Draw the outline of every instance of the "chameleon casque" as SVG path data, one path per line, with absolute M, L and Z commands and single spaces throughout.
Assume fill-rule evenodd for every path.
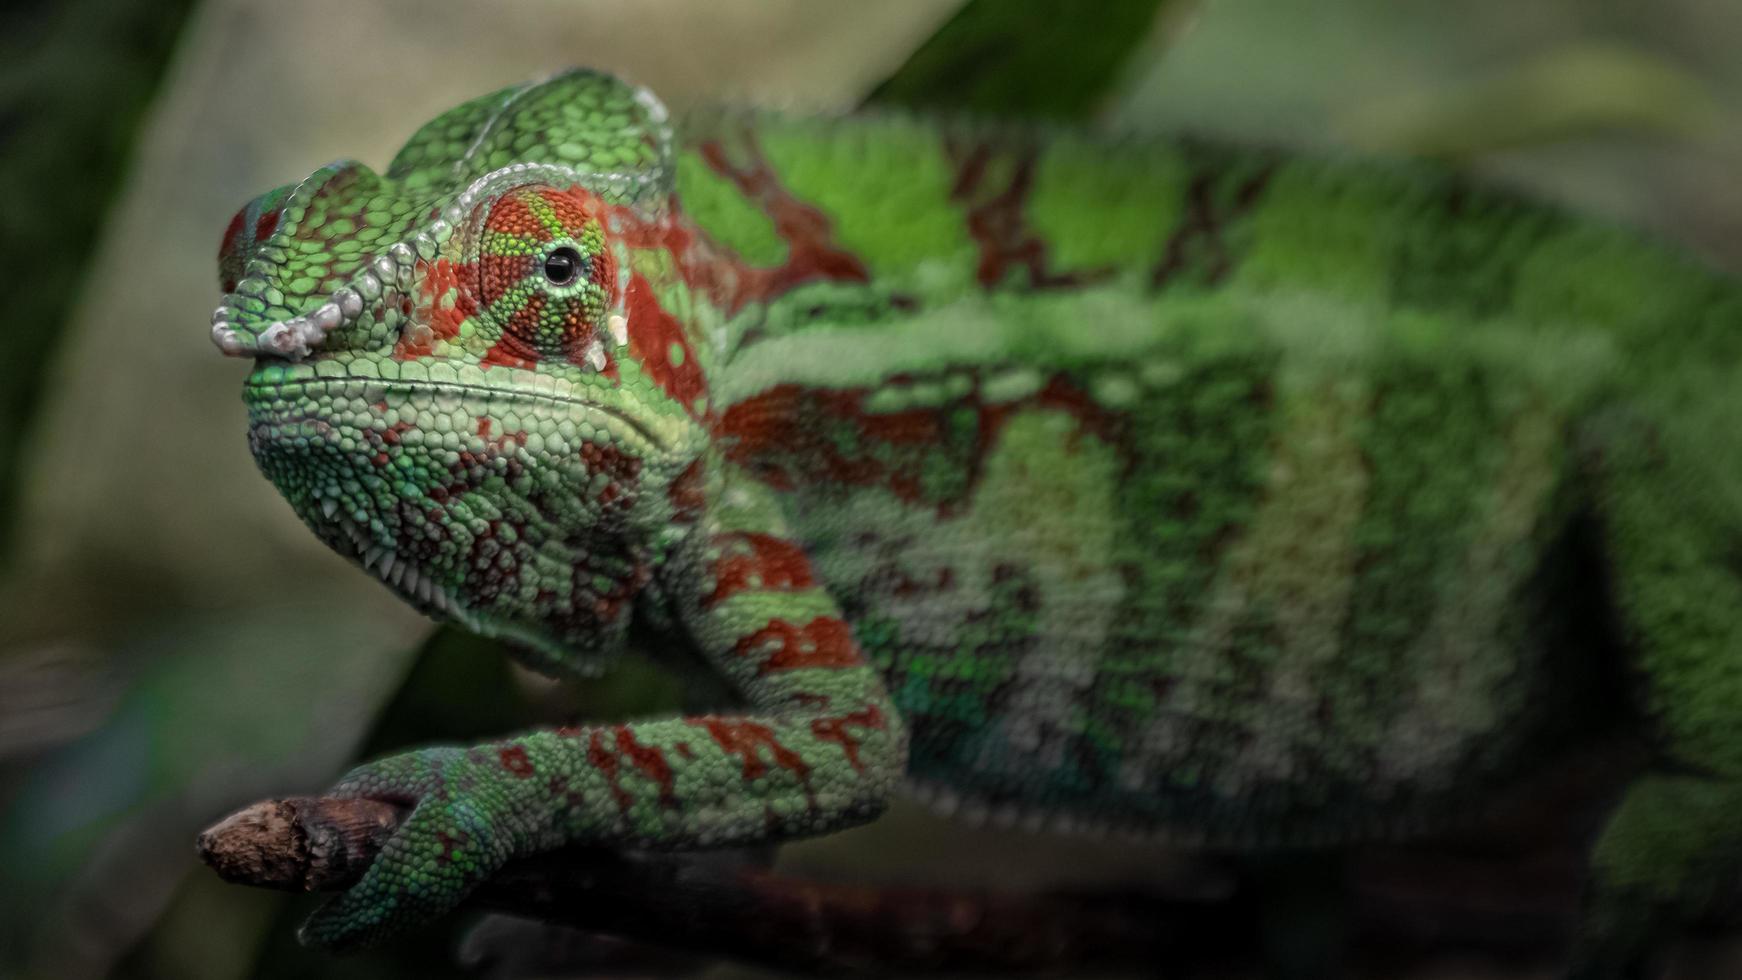
M 439 116 L 416 133 L 383 174 L 345 160 L 249 202 L 224 233 L 214 343 L 255 363 L 244 390 L 259 465 L 314 532 L 428 614 L 510 642 L 534 669 L 561 676 L 596 672 L 629 643 L 734 693 L 738 707 L 710 714 L 540 731 L 473 747 L 427 749 L 364 764 L 333 790 L 416 805 L 366 875 L 304 928 L 314 943 L 353 944 L 439 915 L 510 858 L 572 843 L 693 850 L 825 834 L 872 818 L 900 788 L 964 818 L 1043 830 L 1135 832 L 1237 851 L 1326 846 L 1418 834 L 1468 816 L 1597 731 L 1636 731 L 1651 750 L 1595 842 L 1574 972 L 1605 977 L 1635 970 L 1736 875 L 1742 841 L 1742 289 L 1669 248 L 1426 169 L 1305 158 L 1190 141 L 1122 139 L 875 114 L 821 121 L 719 111 L 676 122 L 648 91 L 584 70 L 488 95 Z

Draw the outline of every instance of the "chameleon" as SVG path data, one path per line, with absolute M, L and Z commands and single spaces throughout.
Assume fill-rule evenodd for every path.
M 381 173 L 346 159 L 246 203 L 223 234 L 213 343 L 254 364 L 242 391 L 257 464 L 314 534 L 428 615 L 504 641 L 529 668 L 563 678 L 592 675 L 632 649 L 714 693 L 711 710 L 616 724 L 580 724 L 364 762 L 330 792 L 404 804 L 410 813 L 363 876 L 304 925 L 304 941 L 341 948 L 432 921 L 513 858 L 572 844 L 699 851 L 827 834 L 873 819 L 900 792 L 964 821 L 1050 833 L 1139 835 L 1235 853 L 1323 849 L 1432 833 L 1553 772 L 1559 753 L 1617 731 L 1649 747 L 1594 841 L 1569 976 L 1638 976 L 1742 867 L 1742 289 L 1705 263 L 1646 237 L 1426 166 L 1136 135 L 873 112 L 824 119 L 722 109 L 674 115 L 645 87 L 578 69 L 482 96 L 428 121 Z

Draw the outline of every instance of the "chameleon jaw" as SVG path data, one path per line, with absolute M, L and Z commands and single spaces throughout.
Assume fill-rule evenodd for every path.
M 339 514 L 339 502 L 333 498 L 322 498 L 321 505 L 326 518 L 345 534 L 351 546 L 352 556 L 364 569 L 410 602 L 434 616 L 453 620 L 469 630 L 479 631 L 480 625 L 445 587 L 437 583 L 432 575 L 414 562 L 399 555 L 396 549 L 384 547 L 374 542 L 369 535 L 350 518 Z

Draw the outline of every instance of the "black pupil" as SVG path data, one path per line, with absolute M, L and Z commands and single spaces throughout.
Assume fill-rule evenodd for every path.
M 547 257 L 544 266 L 545 275 L 550 282 L 557 285 L 566 285 L 572 283 L 578 276 L 581 264 L 581 256 L 574 248 L 565 246 L 554 251 Z

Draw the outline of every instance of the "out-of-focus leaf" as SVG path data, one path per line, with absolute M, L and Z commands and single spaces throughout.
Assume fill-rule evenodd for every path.
M 0 268 L 6 269 L 6 356 L 0 359 L 0 557 L 9 549 L 23 442 L 49 374 L 44 370 L 79 294 L 91 247 L 125 174 L 139 125 L 157 90 L 195 0 L 74 0 L 63 4 L 13 3 L 0 12 L 0 179 Z
M 1683 140 L 1708 141 L 1724 137 L 1727 116 L 1708 84 L 1676 66 L 1640 50 L 1608 43 L 1574 41 L 1490 75 L 1428 94 L 1419 91 L 1386 96 L 1342 114 L 1336 128 L 1354 145 L 1370 149 L 1449 158 L 1462 158 L 1529 145 L 1548 143 L 1619 130 Z
M 30 762 L 12 783 L 12 792 L 0 809 L 0 866 L 7 880 L 0 892 L 0 949 L 17 962 L 0 962 L 0 975 L 101 976 L 155 918 L 185 875 L 197 866 L 191 844 L 197 831 L 230 809 L 263 796 L 315 790 L 337 772 L 362 737 L 373 707 L 399 682 L 409 660 L 397 630 L 375 618 L 337 616 L 330 606 L 258 609 L 241 616 L 162 624 L 118 653 L 120 661 L 143 665 L 103 726 Z
M 106 658 L 87 644 L 69 640 L 60 644 L 15 651 L 0 657 L 0 763 L 66 742 L 97 728 L 110 713 L 123 685 Z
M 869 103 L 962 111 L 985 115 L 1083 119 L 1108 99 L 1134 53 L 1150 38 L 1161 11 L 1176 16 L 1188 0 L 1109 0 L 1091 5 L 1069 0 L 970 0 L 867 99 Z

